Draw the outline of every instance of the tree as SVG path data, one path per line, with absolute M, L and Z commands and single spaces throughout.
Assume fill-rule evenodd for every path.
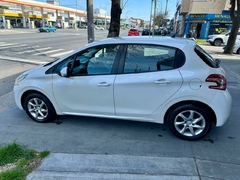
M 112 1 L 111 10 L 111 17 L 110 26 L 108 34 L 107 38 L 108 37 L 118 37 L 120 32 L 120 17 L 122 13 L 121 2 L 121 0 L 110 0 Z
M 108 37 L 118 37 L 120 32 L 120 17 L 122 13 L 122 9 L 123 9 L 127 6 L 128 0 L 125 0 L 125 3 L 122 3 L 122 6 L 121 3 L 122 2 L 124 1 L 122 0 L 110 0 L 112 1 L 111 6 L 111 17 L 110 26 L 108 34 L 107 38 Z
M 237 37 L 238 31 L 240 27 L 240 0 L 230 0 L 230 6 L 229 11 L 230 9 L 230 15 L 232 22 L 232 27 L 227 44 L 223 53 L 228 54 L 232 54 L 233 52 L 234 45 Z M 237 10 L 234 9 L 238 8 L 237 9 Z
M 155 18 L 155 22 L 154 20 L 155 24 L 153 25 L 160 27 L 167 25 L 165 24 L 167 23 L 163 20 L 166 18 L 166 15 L 161 13 L 158 13 Z

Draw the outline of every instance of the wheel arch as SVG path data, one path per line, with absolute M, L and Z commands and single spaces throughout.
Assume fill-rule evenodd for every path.
M 56 113 L 56 110 L 53 104 L 46 95 L 39 91 L 35 90 L 29 90 L 25 92 L 24 92 L 21 98 L 21 105 L 25 111 L 24 106 L 24 102 L 26 98 L 29 94 L 36 93 L 40 94 L 46 98 L 48 99 L 48 100 L 51 104 L 55 111 Z
M 240 54 L 240 46 L 236 52 L 238 54 Z
M 167 122 L 167 119 L 171 111 L 178 106 L 186 104 L 191 104 L 207 109 L 211 116 L 211 119 L 215 126 L 217 123 L 216 114 L 214 112 L 211 107 L 206 104 L 199 101 L 188 100 L 186 101 L 182 101 L 172 105 L 173 106 L 169 107 L 164 116 L 164 124 L 168 123 Z

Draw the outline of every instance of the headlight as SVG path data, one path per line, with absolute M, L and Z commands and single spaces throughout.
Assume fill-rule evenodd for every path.
M 27 77 L 28 74 L 22 74 L 18 77 L 17 77 L 14 84 L 17 85 L 23 80 Z

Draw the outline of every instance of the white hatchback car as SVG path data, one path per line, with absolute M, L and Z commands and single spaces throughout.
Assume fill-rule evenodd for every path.
M 15 100 L 18 107 L 25 110 L 29 117 L 38 122 L 44 122 L 53 121 L 56 115 L 77 115 L 107 118 L 113 118 L 158 123 L 167 123 L 173 134 L 182 139 L 189 140 L 195 140 L 204 137 L 210 130 L 213 124 L 216 126 L 222 126 L 228 118 L 230 113 L 232 101 L 231 96 L 226 88 L 227 83 L 224 70 L 220 66 L 219 61 L 214 59 L 196 44 L 196 42 L 191 40 L 166 37 L 129 37 L 109 38 L 91 43 L 56 61 L 38 67 L 22 74 L 16 79 L 14 89 Z
M 238 54 L 240 55 L 240 38 L 237 38 L 235 43 L 234 46 L 233 53 Z

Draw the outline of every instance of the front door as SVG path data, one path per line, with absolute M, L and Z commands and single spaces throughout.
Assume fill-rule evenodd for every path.
M 113 87 L 113 83 L 115 79 L 116 75 L 112 70 L 113 66 L 119 47 L 115 45 L 115 46 L 100 47 L 96 48 L 92 48 L 86 51 L 76 54 L 59 64 L 57 68 L 57 72 L 60 72 L 64 67 L 68 66 L 70 73 L 69 77 L 63 77 L 57 74 L 53 74 L 53 92 L 56 101 L 59 107 L 63 112 L 71 114 L 76 114 L 97 115 L 101 114 L 106 115 L 114 115 L 114 106 Z

